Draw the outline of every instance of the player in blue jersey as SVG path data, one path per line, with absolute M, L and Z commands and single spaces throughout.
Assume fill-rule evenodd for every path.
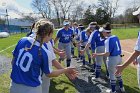
M 91 34 L 88 40 L 88 42 L 85 47 L 81 52 L 82 55 L 85 51 L 87 49 L 91 46 L 92 51 L 94 52 L 94 48 L 96 53 L 101 53 L 105 51 L 105 45 L 104 44 L 105 38 L 103 38 L 102 39 L 101 34 L 98 29 L 95 29 Z M 95 58 L 96 65 L 95 70 L 95 76 L 96 74 L 95 78 L 93 77 L 92 79 L 95 79 L 100 77 L 101 69 L 102 62 L 104 62 L 105 63 L 105 67 L 106 65 L 105 61 L 106 63 L 106 57 L 102 56 L 99 56 Z M 106 66 L 106 69 L 107 77 L 108 75 L 107 67 Z
M 76 58 L 78 56 L 75 56 L 75 48 L 73 47 L 76 47 L 75 43 L 73 43 L 76 42 L 78 38 L 76 38 L 76 37 L 78 33 L 78 25 L 75 21 L 72 25 L 72 28 L 71 28 L 73 31 L 73 36 L 74 40 L 73 38 L 74 41 L 75 42 L 71 42 L 71 53 L 73 58 Z
M 79 42 L 81 46 L 81 50 L 83 50 L 85 47 L 88 41 L 88 39 L 91 33 L 91 29 L 86 29 L 86 30 L 81 32 L 80 38 L 80 42 Z M 91 63 L 91 58 L 90 53 L 88 48 L 86 51 L 85 49 L 87 56 L 88 54 L 88 61 L 90 65 Z M 83 54 L 81 55 L 82 59 L 82 63 L 83 61 L 82 67 L 85 67 L 86 64 L 84 63 L 86 62 L 85 59 L 85 55 Z
M 75 39 L 74 37 L 76 44 L 76 46 L 78 50 L 78 53 L 77 62 L 81 62 L 82 60 L 80 53 L 81 46 L 79 42 L 80 42 L 80 37 L 81 33 L 85 28 L 81 23 L 80 25 L 79 23 L 78 28 L 75 32 L 74 35 L 75 33 Z
M 99 26 L 98 26 L 97 22 L 91 22 L 88 27 L 90 29 L 91 29 L 92 32 L 98 30 L 99 30 Z M 94 43 L 93 42 L 90 46 L 92 54 L 93 53 L 95 53 L 95 48 L 96 48 Z M 92 67 L 91 71 L 95 71 L 96 63 L 94 58 L 92 58 L 93 63 L 93 67 Z
M 103 36 L 107 38 L 105 42 L 105 52 L 101 53 L 93 53 L 93 56 L 94 58 L 98 56 L 105 56 L 107 57 L 107 61 L 105 62 L 107 62 L 107 66 L 109 74 L 110 83 L 111 87 L 111 93 L 116 93 L 116 77 L 118 81 L 118 82 L 121 92 L 125 92 L 123 85 L 123 81 L 121 77 L 121 74 L 117 75 L 117 76 L 115 75 L 116 67 L 117 65 L 121 64 L 122 60 L 121 55 L 122 50 L 121 52 L 121 47 L 120 42 L 118 37 L 114 35 L 111 35 L 111 27 L 110 23 L 106 23 L 104 27 L 99 30 L 100 31 L 102 32 Z
M 55 41 L 56 44 L 57 40 L 59 40 L 58 47 L 59 49 L 64 50 L 65 50 L 66 54 L 66 66 L 69 67 L 71 62 L 71 44 L 73 37 L 73 30 L 69 28 L 69 24 L 70 24 L 68 20 L 64 20 L 63 25 L 65 26 L 57 32 L 57 35 L 54 41 Z M 61 62 L 61 57 L 60 60 Z
M 35 39 L 31 37 L 25 37 L 21 39 L 20 39 L 13 52 L 12 67 L 11 78 L 12 80 L 10 89 L 10 93 L 42 93 L 42 89 L 41 84 L 42 82 L 41 77 L 42 73 L 44 73 L 49 77 L 55 77 L 63 73 L 68 73 L 66 72 L 73 73 L 74 73 L 74 69 L 72 68 L 68 68 L 52 71 L 52 66 L 51 64 L 53 57 L 51 52 L 47 49 L 46 42 L 50 41 L 51 37 L 52 39 L 53 31 L 53 25 L 51 22 L 47 21 L 38 21 L 35 25 L 37 26 L 35 26 L 37 30 Z

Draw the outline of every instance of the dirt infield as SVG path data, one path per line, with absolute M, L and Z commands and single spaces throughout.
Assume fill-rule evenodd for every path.
M 137 39 L 125 39 L 127 40 L 123 40 L 119 41 L 121 42 L 122 49 L 122 53 L 126 56 L 123 57 L 123 62 L 127 60 L 127 58 L 129 58 L 132 53 L 133 53 L 135 45 Z M 131 65 L 133 67 L 137 67 L 132 64 Z

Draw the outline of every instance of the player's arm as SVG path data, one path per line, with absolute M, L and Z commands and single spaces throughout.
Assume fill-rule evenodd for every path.
M 57 60 L 53 60 L 52 64 L 55 68 L 60 69 L 64 69 L 64 68 Z M 77 75 L 76 73 L 78 72 L 74 72 L 72 73 L 66 72 L 65 74 L 68 78 L 73 79 L 74 79 L 78 76 Z
M 108 52 L 104 52 L 106 53 L 93 53 L 92 55 L 94 59 L 96 56 L 106 56 L 107 57 L 111 54 Z
M 54 44 L 56 44 L 59 38 L 57 36 L 54 40 Z
M 117 69 L 115 74 L 121 74 L 122 71 L 134 60 L 140 55 L 140 51 L 135 50 L 129 58 L 121 65 L 117 65 L 116 69 Z
M 84 53 L 88 48 L 89 50 L 90 44 L 91 43 L 87 43 L 84 49 L 83 48 Z
M 127 59 L 125 63 L 122 64 L 123 68 L 125 68 L 133 61 L 140 55 L 140 51 L 135 50 L 131 56 Z
M 54 40 L 54 44 L 56 44 L 58 40 L 61 36 L 61 31 L 59 31 L 61 30 L 57 31 L 56 38 Z
M 48 74 L 45 75 L 48 77 L 56 77 L 62 74 L 65 74 L 70 73 L 71 75 L 76 77 L 77 76 L 77 72 L 75 68 L 71 67 L 68 67 L 66 68 L 55 70 Z
M 53 59 L 52 65 L 58 69 L 64 69 L 64 67 L 55 59 L 54 61 Z
M 90 42 L 95 43 L 95 40 L 96 36 L 94 32 L 92 32 L 88 40 L 88 42 L 83 50 L 85 52 L 88 48 L 89 50 L 89 48 L 91 44 L 92 43 Z

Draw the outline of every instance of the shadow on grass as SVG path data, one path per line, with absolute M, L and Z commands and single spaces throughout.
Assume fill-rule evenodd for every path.
M 62 81 L 59 82 L 59 83 L 55 81 L 52 79 L 51 82 L 50 89 L 49 93 L 65 93 L 67 89 L 68 91 L 69 87 L 68 86 L 64 86 L 60 89 L 57 88 L 57 86 L 64 84 L 66 84 L 70 86 L 75 87 L 74 85 L 68 82 Z
M 124 85 L 126 92 L 127 93 L 140 93 L 140 89 L 137 88 L 139 87 L 136 87 L 132 88 L 126 85 Z

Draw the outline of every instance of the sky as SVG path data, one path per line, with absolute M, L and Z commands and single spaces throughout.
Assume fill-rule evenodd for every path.
M 33 11 L 31 5 L 32 0 L 0 0 L 0 14 L 3 15 L 1 14 L 5 13 L 5 9 L 9 10 L 8 11 L 8 14 L 13 16 L 10 17 L 14 18 L 18 18 L 22 17 L 18 14 L 14 12 L 18 12 L 16 11 L 20 12 L 25 13 L 32 13 Z M 137 3 L 137 1 L 140 1 L 140 0 L 123 0 L 119 0 L 119 8 L 117 14 L 122 14 L 127 7 L 132 6 L 132 2 L 135 1 L 136 1 L 136 5 Z M 97 3 L 98 0 L 81 0 L 86 2 L 83 3 L 89 4 L 90 3 L 94 3 L 92 2 Z

